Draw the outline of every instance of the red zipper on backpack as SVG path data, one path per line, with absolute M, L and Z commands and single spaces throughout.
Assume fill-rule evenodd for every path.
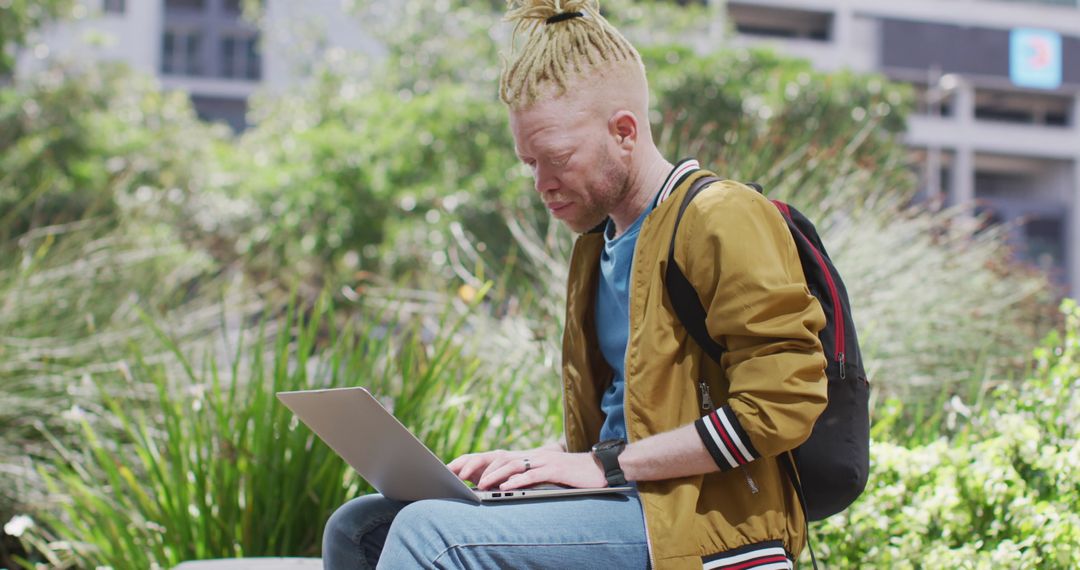
M 836 327 L 836 337 L 835 342 L 837 351 L 835 357 L 839 365 L 840 379 L 846 379 L 846 360 L 844 340 L 844 321 L 837 287 L 821 253 L 794 224 L 789 206 L 785 203 L 778 200 L 772 200 L 773 204 L 779 209 L 784 216 L 806 241 L 817 260 L 818 265 L 822 268 L 833 304 L 834 320 Z

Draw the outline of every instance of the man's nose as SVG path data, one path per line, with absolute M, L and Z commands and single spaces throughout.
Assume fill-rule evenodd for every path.
M 559 188 L 559 182 L 558 178 L 550 168 L 537 167 L 534 173 L 535 188 L 538 193 L 543 194 L 549 191 Z

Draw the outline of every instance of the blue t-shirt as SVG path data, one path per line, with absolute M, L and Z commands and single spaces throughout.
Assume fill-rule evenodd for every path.
M 611 439 L 627 439 L 624 410 L 625 378 L 625 356 L 629 330 L 629 288 L 632 263 L 638 236 L 644 220 L 657 204 L 667 198 L 682 179 L 699 168 L 698 161 L 687 159 L 680 162 L 674 167 L 652 203 L 622 235 L 614 238 L 615 226 L 610 219 L 605 229 L 605 243 L 600 260 L 600 276 L 597 293 L 596 306 L 597 332 L 601 351 L 605 359 L 614 372 L 612 383 L 601 397 L 600 406 L 606 417 L 600 432 L 600 441 Z
M 600 260 L 600 277 L 597 295 L 596 312 L 597 330 L 601 352 L 614 373 L 613 381 L 602 396 L 600 406 L 606 417 L 600 433 L 600 441 L 627 438 L 624 415 L 625 355 L 629 330 L 629 280 L 636 243 L 644 218 L 653 210 L 651 205 L 625 233 L 613 239 L 614 225 L 610 220 L 605 231 L 605 243 Z

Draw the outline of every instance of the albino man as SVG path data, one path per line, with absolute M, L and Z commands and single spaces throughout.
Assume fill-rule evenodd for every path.
M 683 212 L 673 258 L 699 293 L 709 334 L 727 349 L 720 367 L 708 358 L 681 327 L 665 294 L 663 276 L 681 198 L 696 179 L 712 175 L 689 158 L 674 163 L 660 154 L 650 133 L 647 75 L 637 50 L 600 13 L 597 0 L 526 0 L 512 2 L 507 17 L 515 25 L 514 42 L 498 88 L 509 112 L 516 153 L 533 171 L 536 195 L 558 219 L 579 235 L 570 264 L 563 356 L 565 439 L 536 449 L 469 454 L 451 461 L 449 469 L 482 489 L 516 489 L 544 483 L 587 488 L 629 483 L 634 491 L 567 498 L 479 504 L 455 500 L 426 500 L 405 504 L 372 494 L 343 505 L 326 524 L 323 555 L 328 568 L 465 568 L 739 568 L 792 568 L 806 541 L 804 515 L 777 457 L 803 443 L 826 404 L 825 360 L 818 336 L 826 321 L 819 303 L 809 292 L 789 230 L 775 208 L 755 190 L 731 181 L 715 182 Z

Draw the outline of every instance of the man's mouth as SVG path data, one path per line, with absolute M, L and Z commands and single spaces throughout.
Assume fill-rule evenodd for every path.
M 547 208 L 554 214 L 569 207 L 573 202 L 555 201 L 546 203 Z

